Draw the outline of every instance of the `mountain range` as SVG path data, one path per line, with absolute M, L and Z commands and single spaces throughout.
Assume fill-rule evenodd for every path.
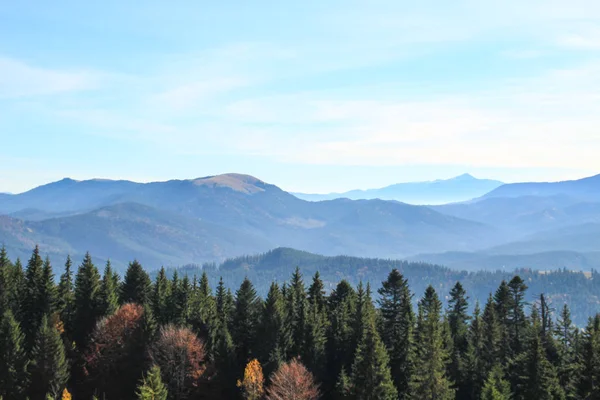
M 485 269 L 525 267 L 553 268 L 562 267 L 589 269 L 599 266 L 597 239 L 600 235 L 600 177 L 553 183 L 525 183 L 501 185 L 477 198 L 458 203 L 432 206 L 412 205 L 393 200 L 341 198 L 314 202 L 301 199 L 257 178 L 240 174 L 225 174 L 194 179 L 147 183 L 125 181 L 93 180 L 79 181 L 67 179 L 41 186 L 24 193 L 0 195 L 0 242 L 4 243 L 12 256 L 26 258 L 36 243 L 55 262 L 62 262 L 68 253 L 77 258 L 89 251 L 99 260 L 111 259 L 116 266 L 123 268 L 133 257 L 149 267 L 219 261 L 245 254 L 253 254 L 279 247 L 288 247 L 330 256 L 342 254 L 353 256 L 422 260 L 464 269 Z M 472 177 L 463 176 L 458 178 L 473 181 Z
M 381 188 L 364 190 L 353 190 L 341 193 L 315 194 L 292 193 L 297 197 L 305 200 L 314 201 L 332 200 L 338 198 L 346 198 L 354 200 L 367 199 L 395 200 L 418 205 L 431 204 L 441 204 L 464 201 L 479 197 L 503 185 L 501 181 L 476 178 L 469 174 L 464 174 L 451 179 L 420 182 L 399 183 Z

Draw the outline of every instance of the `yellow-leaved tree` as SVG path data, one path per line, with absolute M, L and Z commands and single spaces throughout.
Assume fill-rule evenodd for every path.
M 264 394 L 264 378 L 262 368 L 258 360 L 254 359 L 248 363 L 245 369 L 243 380 L 237 382 L 237 386 L 241 388 L 243 395 L 246 400 L 260 400 Z

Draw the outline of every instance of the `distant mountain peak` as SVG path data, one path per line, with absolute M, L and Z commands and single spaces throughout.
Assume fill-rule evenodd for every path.
M 454 180 L 474 180 L 478 179 L 476 178 L 472 175 L 468 173 L 464 173 L 451 179 Z
M 253 194 L 265 191 L 265 182 L 259 179 L 249 175 L 234 173 L 228 173 L 219 175 L 200 178 L 192 180 L 193 184 L 197 186 L 203 186 L 222 187 L 232 189 L 232 190 L 248 194 Z

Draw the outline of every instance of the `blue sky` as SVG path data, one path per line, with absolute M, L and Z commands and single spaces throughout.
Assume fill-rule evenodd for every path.
M 448 178 L 465 172 L 506 181 L 569 179 L 600 173 L 600 3 L 588 0 L 464 1 L 345 1 L 171 2 L 160 1 L 46 2 L 25 0 L 0 6 L 0 191 L 18 192 L 68 176 L 76 179 L 107 178 L 146 181 L 196 177 L 228 172 L 248 173 L 292 191 L 323 192 L 375 187 L 397 182 Z

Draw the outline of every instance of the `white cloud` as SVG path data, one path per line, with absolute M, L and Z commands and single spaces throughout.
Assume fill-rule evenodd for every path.
M 21 61 L 8 58 L 0 57 L 0 98 L 11 98 L 54 94 L 68 92 L 78 91 L 95 88 L 99 85 L 100 75 L 84 71 L 67 71 L 46 69 L 29 65 Z

